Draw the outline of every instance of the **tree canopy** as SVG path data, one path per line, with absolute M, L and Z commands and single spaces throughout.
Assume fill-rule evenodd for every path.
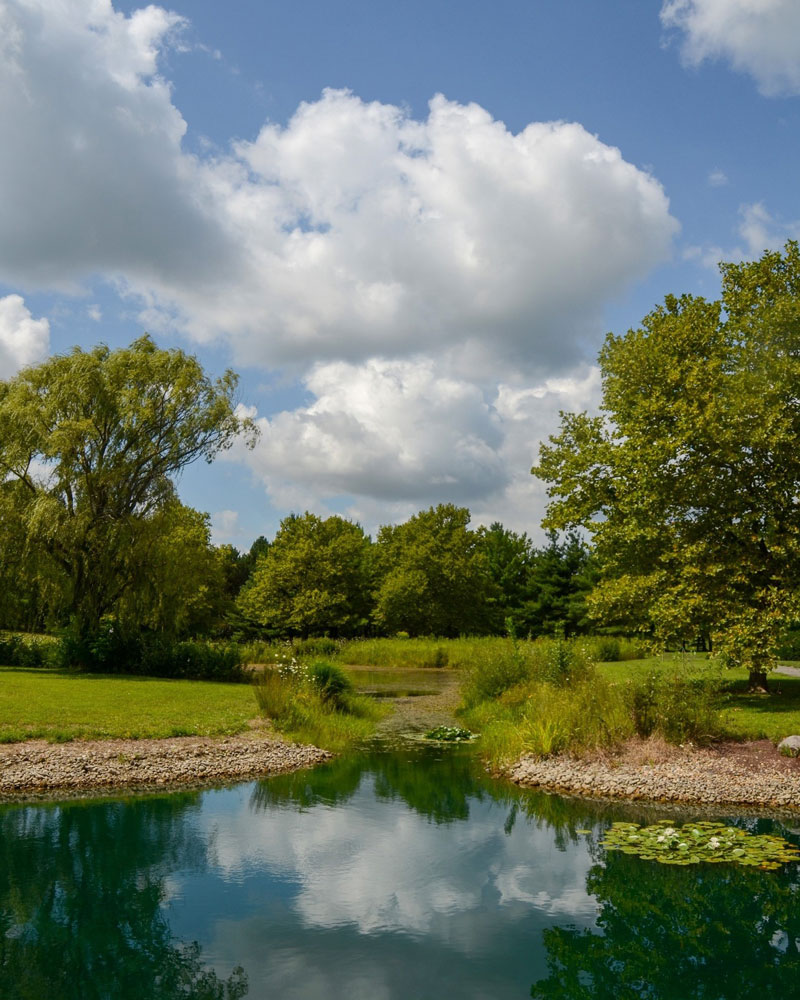
M 491 615 L 489 600 L 495 592 L 485 555 L 481 550 L 477 534 L 468 529 L 470 510 L 450 504 L 441 504 L 418 513 L 402 524 L 381 527 L 376 542 L 376 550 L 379 579 L 373 616 L 380 627 L 388 632 L 402 630 L 414 634 L 431 634 L 450 636 L 489 631 Z
M 209 462 L 241 432 L 255 433 L 251 422 L 236 415 L 233 400 L 238 378 L 229 370 L 220 379 L 210 380 L 196 359 L 177 349 L 160 350 L 147 335 L 125 348 L 112 350 L 103 344 L 88 352 L 78 348 L 21 371 L 17 376 L 0 384 L 0 526 L 14 524 L 22 533 L 22 553 L 11 551 L 10 558 L 32 559 L 45 577 L 58 574 L 67 593 L 66 601 L 82 631 L 89 630 L 125 596 L 146 571 L 146 559 L 154 550 L 154 519 L 176 506 L 174 477 L 199 457 Z
M 783 252 L 767 252 L 759 261 L 722 265 L 722 297 L 713 303 L 690 295 L 670 296 L 643 320 L 642 326 L 621 336 L 608 335 L 600 356 L 604 398 L 601 415 L 563 414 L 560 432 L 543 446 L 534 473 L 549 483 L 550 504 L 545 524 L 555 528 L 586 526 L 593 534 L 604 576 L 592 599 L 595 616 L 651 626 L 663 638 L 686 638 L 708 632 L 732 662 L 748 666 L 753 683 L 762 683 L 782 629 L 796 614 L 800 579 L 800 254 L 797 243 L 789 242 Z
M 239 594 L 238 607 L 245 616 L 278 633 L 300 634 L 304 637 L 313 634 L 350 635 L 366 625 L 369 616 L 371 592 L 370 541 L 360 526 L 336 515 L 323 519 L 307 512 L 303 515 L 291 514 L 283 520 L 274 540 L 258 558 L 251 576 Z

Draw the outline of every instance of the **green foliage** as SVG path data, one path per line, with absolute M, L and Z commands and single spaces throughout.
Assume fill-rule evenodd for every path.
M 586 630 L 586 597 L 595 581 L 595 568 L 587 545 L 575 531 L 569 532 L 562 541 L 554 530 L 548 531 L 548 545 L 540 550 L 535 550 L 531 564 L 528 586 L 529 598 L 522 613 L 525 630 L 533 636 L 577 635 Z
M 549 483 L 548 526 L 558 528 L 585 525 L 593 534 L 604 579 L 590 600 L 591 615 L 604 623 L 654 627 L 661 639 L 694 641 L 698 636 L 713 635 L 715 649 L 726 650 L 732 663 L 748 668 L 755 683 L 775 661 L 775 649 L 786 622 L 796 619 L 800 587 L 800 528 L 795 485 L 800 478 L 800 395 L 800 250 L 790 241 L 783 252 L 769 252 L 756 262 L 722 265 L 722 300 L 670 296 L 643 320 L 641 328 L 620 336 L 609 335 L 600 356 L 604 417 L 564 414 L 560 432 L 543 447 L 534 473 Z
M 414 635 L 457 636 L 461 634 L 478 634 L 491 630 L 490 600 L 496 593 L 477 534 L 469 530 L 470 511 L 450 504 L 441 504 L 413 516 L 406 523 L 380 528 L 376 544 L 376 562 L 379 581 L 375 595 L 374 620 L 382 630 L 392 633 L 402 630 Z
M 337 665 L 325 660 L 319 660 L 310 664 L 307 670 L 307 677 L 311 684 L 315 687 L 324 703 L 338 709 L 346 710 L 349 696 L 353 690 L 353 685 L 347 674 Z
M 669 742 L 677 744 L 688 743 L 706 744 L 725 736 L 727 731 L 719 707 L 721 688 L 720 678 L 713 674 L 690 675 L 682 672 L 669 672 L 663 671 L 650 671 L 638 681 L 628 682 L 626 692 L 637 735 L 645 737 L 657 732 Z
M 0 635 L 0 666 L 15 666 L 32 668 L 58 666 L 58 644 L 48 636 L 27 636 L 16 634 Z
M 670 865 L 685 865 L 703 863 L 731 863 L 768 870 L 778 869 L 783 864 L 800 861 L 800 850 L 781 837 L 752 834 L 740 828 L 713 822 L 688 823 L 676 828 L 666 819 L 655 824 L 644 827 L 634 823 L 616 822 L 607 832 L 601 844 L 608 850 L 614 850 Z
M 223 645 L 197 641 L 178 641 L 166 634 L 126 628 L 117 622 L 105 620 L 90 635 L 75 628 L 66 630 L 60 640 L 59 665 L 66 668 L 77 667 L 94 673 L 121 674 L 234 681 L 244 679 L 240 649 L 232 644 Z
M 337 516 L 322 519 L 307 512 L 301 516 L 293 514 L 283 520 L 273 542 L 265 554 L 259 557 L 252 574 L 239 595 L 238 606 L 242 614 L 278 635 L 356 635 L 365 625 L 369 616 L 372 569 L 369 539 L 358 525 Z
M 499 522 L 493 522 L 490 527 L 480 526 L 476 532 L 479 549 L 484 557 L 489 575 L 495 586 L 492 613 L 492 629 L 498 632 L 503 629 L 506 619 L 510 618 L 518 631 L 528 632 L 529 624 L 523 612 L 530 598 L 531 572 L 534 560 L 534 549 L 526 533 L 519 534 L 503 527 Z
M 167 507 L 176 503 L 173 478 L 198 457 L 209 461 L 242 430 L 254 428 L 235 414 L 233 402 L 237 379 L 231 371 L 212 382 L 195 359 L 176 349 L 163 351 L 145 335 L 126 349 L 112 350 L 102 344 L 89 352 L 77 348 L 22 371 L 0 387 L 0 530 L 16 525 L 41 585 L 57 586 L 81 631 L 91 632 L 150 572 L 157 572 L 163 555 L 163 526 L 156 523 Z M 7 540 L 0 538 L 0 552 Z
M 473 656 L 463 667 L 462 697 L 467 706 L 474 706 L 480 702 L 495 699 L 504 692 L 526 681 L 534 681 L 563 686 L 592 674 L 593 666 L 584 647 L 579 641 L 540 639 L 525 643 L 511 638 L 505 641 L 499 640 L 476 649 Z

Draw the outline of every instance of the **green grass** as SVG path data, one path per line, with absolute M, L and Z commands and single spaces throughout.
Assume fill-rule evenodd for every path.
M 168 680 L 139 677 L 88 675 L 48 670 L 0 667 L 0 742 L 13 742 L 36 738 L 59 742 L 75 739 L 160 738 L 183 735 L 229 735 L 243 730 L 258 713 L 251 685 L 202 681 Z
M 800 678 L 773 673 L 767 677 L 771 695 L 748 693 L 748 673 L 743 669 L 720 669 L 719 675 L 723 688 L 719 701 L 723 723 L 731 738 L 744 740 L 769 739 L 776 743 L 788 735 L 800 734 Z M 615 683 L 632 681 L 653 670 L 660 672 L 684 670 L 688 676 L 697 676 L 710 668 L 708 657 L 704 655 L 667 654 L 663 656 L 639 660 L 598 664 L 598 674 Z

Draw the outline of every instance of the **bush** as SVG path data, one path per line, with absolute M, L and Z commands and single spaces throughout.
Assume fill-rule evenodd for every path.
M 112 621 L 104 621 L 93 635 L 82 636 L 74 629 L 68 629 L 61 637 L 58 656 L 61 667 L 77 667 L 89 672 L 230 681 L 244 679 L 240 649 L 235 645 L 221 645 L 197 641 L 180 641 L 161 633 L 127 629 Z
M 644 738 L 656 732 L 672 743 L 708 743 L 725 735 L 725 730 L 717 704 L 720 692 L 720 680 L 713 675 L 687 676 L 677 673 L 652 672 L 640 681 L 628 682 L 626 693 L 629 708 L 636 733 Z
M 328 661 L 322 660 L 313 663 L 309 666 L 307 674 L 309 680 L 316 689 L 324 703 L 341 710 L 347 707 L 347 695 L 353 692 L 353 685 L 350 679 L 340 667 Z
M 33 668 L 55 666 L 58 662 L 58 651 L 56 641 L 46 636 L 26 636 L 10 633 L 0 637 L 0 665 Z

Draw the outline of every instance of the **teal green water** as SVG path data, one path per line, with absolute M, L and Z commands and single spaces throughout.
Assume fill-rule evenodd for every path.
M 649 820 L 664 815 L 520 791 L 482 775 L 465 749 L 413 747 L 349 757 L 312 771 L 217 790 L 0 810 L 0 996 L 6 1000 L 134 1000 L 230 1000 L 241 997 L 299 1000 L 403 1000 L 536 997 L 563 1000 L 732 1000 L 800 996 L 800 873 L 796 864 L 773 874 L 724 866 L 669 868 L 599 848 L 601 833 L 614 819 Z M 748 828 L 781 833 L 798 843 L 798 833 L 765 819 L 741 821 Z

